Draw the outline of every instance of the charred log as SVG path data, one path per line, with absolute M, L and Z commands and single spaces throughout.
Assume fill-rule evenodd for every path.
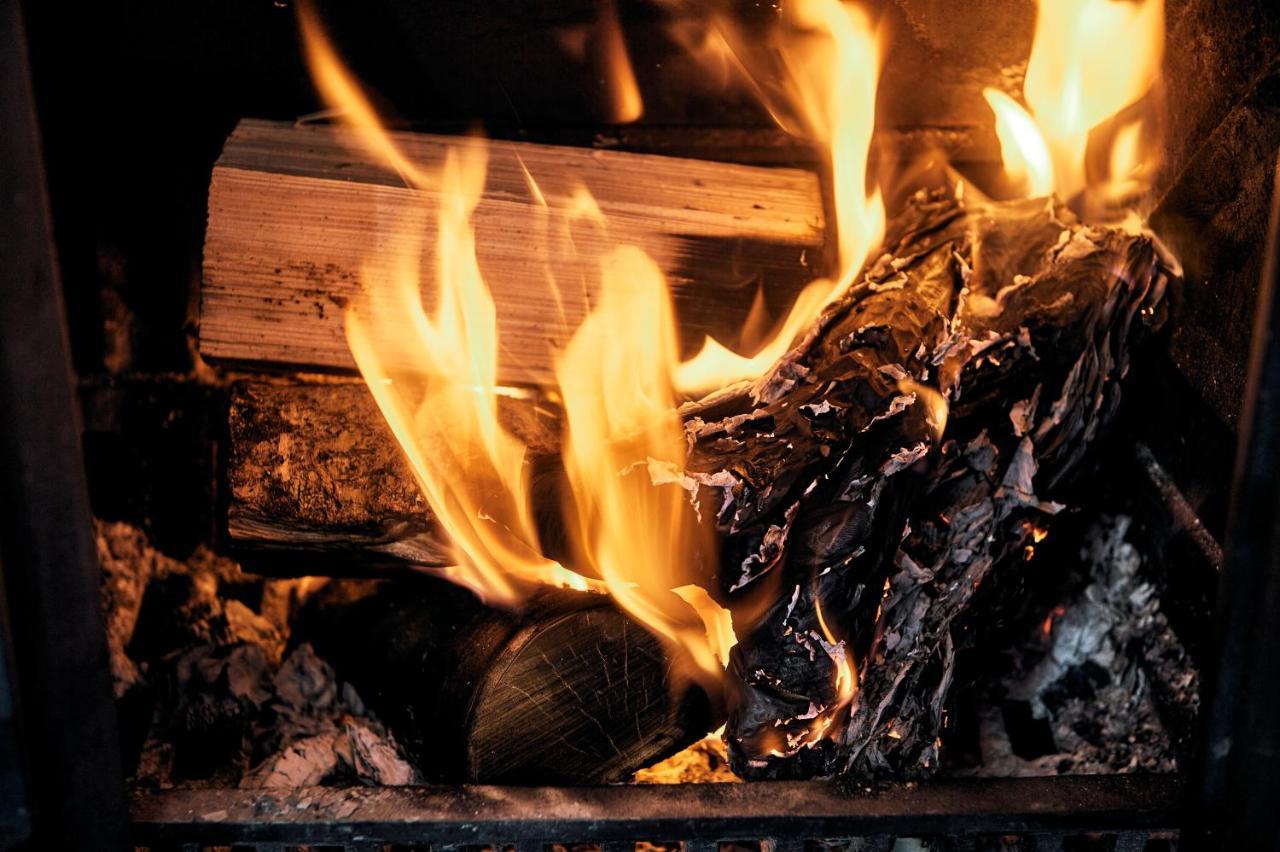
M 345 383 L 295 384 L 245 382 L 233 387 L 229 416 L 230 456 L 228 467 L 228 537 L 252 568 L 271 573 L 323 574 L 376 573 L 379 566 L 411 564 L 433 566 L 452 565 L 450 550 L 393 436 L 364 385 Z M 539 455 L 554 455 L 559 438 L 555 417 L 535 402 L 503 397 L 498 411 L 503 424 Z
M 722 565 L 721 576 L 741 587 L 774 575 L 773 605 L 735 650 L 734 669 L 745 689 L 727 731 L 736 770 L 754 778 L 837 773 L 861 778 L 928 773 L 937 767 L 939 740 L 956 648 L 977 590 L 1002 570 L 1015 570 L 1035 534 L 1061 506 L 1051 501 L 1115 411 L 1130 349 L 1163 321 L 1168 270 L 1151 238 L 1077 225 L 1068 212 L 1043 201 L 965 209 L 956 201 L 916 197 L 891 250 L 842 301 L 828 310 L 813 334 L 769 375 L 739 396 L 740 408 L 713 424 L 697 424 L 695 453 L 705 481 L 724 483 L 720 529 L 732 551 Z M 912 410 L 886 390 L 870 396 L 876 376 L 897 374 L 918 385 L 933 384 L 950 406 L 944 441 L 910 423 Z M 769 422 L 764 448 L 781 441 L 774 458 L 804 459 L 802 465 L 752 466 L 741 461 L 770 456 L 739 424 Z M 860 665 L 858 690 L 846 709 L 838 671 L 853 658 Z M 815 401 L 837 408 L 834 434 L 816 430 Z M 904 322 L 924 329 L 913 347 L 888 342 Z M 952 295 L 923 305 L 890 294 L 911 291 Z M 906 489 L 920 494 L 908 504 L 892 498 Z M 894 301 L 893 310 L 878 315 L 874 306 Z M 833 504 L 845 515 L 832 524 Z

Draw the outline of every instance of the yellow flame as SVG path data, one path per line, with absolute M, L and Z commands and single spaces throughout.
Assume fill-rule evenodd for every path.
M 874 127 L 880 56 L 878 41 L 871 22 L 862 7 L 837 0 L 799 0 L 781 7 L 784 27 L 779 30 L 776 52 L 787 69 L 788 79 L 784 85 L 787 113 L 799 116 L 799 128 L 780 118 L 782 128 L 804 133 L 823 150 L 831 173 L 838 267 L 830 278 L 814 281 L 801 293 L 771 339 L 758 346 L 753 354 L 738 353 L 709 336 L 698 353 L 677 372 L 677 387 L 687 393 L 700 393 L 763 374 L 791 346 L 799 332 L 809 326 L 824 307 L 834 301 L 852 285 L 871 252 L 884 235 L 885 215 L 881 193 L 868 182 L 867 172 Z M 749 78 L 766 77 L 771 71 L 744 63 L 738 65 Z M 768 87 L 762 81 L 754 88 L 762 94 Z M 767 99 L 766 104 L 778 119 L 779 113 Z
M 689 394 L 704 393 L 737 381 L 761 375 L 788 350 L 799 333 L 809 326 L 830 297 L 831 283 L 824 279 L 809 284 L 797 298 L 787 316 L 778 329 L 753 355 L 747 356 L 733 351 L 717 340 L 708 336 L 697 354 L 677 367 L 675 375 L 675 383 L 678 389 Z
M 709 648 L 722 668 L 727 668 L 730 661 L 730 654 L 737 641 L 733 626 L 732 614 L 714 600 L 704 588 L 695 584 L 689 584 L 673 589 L 674 593 L 692 607 L 702 621 Z M 718 732 L 713 732 L 713 736 L 720 736 L 723 732 L 723 724 Z
M 1114 182 L 1122 182 L 1134 177 L 1144 166 L 1142 155 L 1142 123 L 1133 121 L 1119 129 L 1115 135 L 1109 160 L 1109 179 Z
M 617 123 L 628 123 L 639 119 L 643 113 L 643 103 L 630 60 L 613 0 L 602 0 L 595 41 L 597 65 L 603 77 L 609 100 L 610 120 Z
M 710 685 L 721 679 L 734 639 L 730 614 L 695 584 L 695 568 L 714 573 L 714 547 L 698 517 L 683 472 L 685 441 L 671 379 L 678 360 L 673 315 L 665 278 L 649 257 L 633 246 L 617 246 L 601 259 L 599 302 L 557 360 L 557 386 L 545 390 L 563 400 L 565 415 L 564 463 L 571 488 L 573 566 L 567 567 L 541 553 L 533 512 L 525 444 L 500 424 L 497 412 L 498 335 L 495 305 L 478 263 L 473 215 L 484 194 L 487 161 L 485 143 L 474 139 L 450 150 L 437 170 L 406 160 L 303 6 L 302 28 L 314 76 L 335 110 L 355 128 L 360 145 L 396 168 L 436 207 L 437 230 L 429 273 L 421 275 L 413 248 L 426 216 L 397 223 L 395 261 L 385 261 L 373 248 L 362 271 L 363 296 L 346 313 L 347 338 L 354 359 L 408 461 L 436 519 L 451 541 L 458 564 L 440 572 L 495 604 L 517 607 L 538 584 L 606 592 L 642 624 L 681 647 L 692 664 L 689 674 Z M 578 187 L 561 210 L 569 221 L 583 220 L 607 228 L 604 215 L 586 187 Z M 533 175 L 520 163 L 535 211 L 546 216 L 549 204 Z M 436 295 L 430 309 L 423 301 L 424 285 Z
M 1040 0 L 1032 49 L 1025 78 L 1023 96 L 1029 110 L 1023 111 L 1013 99 L 989 89 L 985 94 L 997 116 L 997 131 L 1007 169 L 1026 174 L 1028 195 L 1045 194 L 1046 185 L 1066 200 L 1103 181 L 1086 173 L 1086 154 L 1092 131 L 1148 94 L 1158 79 L 1164 44 L 1164 0 Z M 1130 176 L 1141 159 L 1135 149 L 1116 153 L 1113 146 L 1136 146 L 1140 131 L 1113 134 L 1111 180 Z M 1052 166 L 1048 182 L 1041 171 L 1045 152 Z M 1118 155 L 1125 166 L 1123 175 L 1114 167 Z
M 543 583 L 586 590 L 589 581 L 541 555 L 528 498 L 528 473 L 524 463 L 525 448 L 497 420 L 497 338 L 495 309 L 477 264 L 471 217 L 485 182 L 485 153 L 481 142 L 448 154 L 439 181 L 439 230 L 436 248 L 437 309 L 429 313 L 422 301 L 421 275 L 407 252 L 391 270 L 370 262 L 361 274 L 370 297 L 356 303 L 346 314 L 347 339 L 354 359 L 455 550 L 458 567 L 450 576 L 487 600 L 512 606 L 523 597 L 522 584 Z
M 849 657 L 848 650 L 844 648 L 845 652 L 836 662 L 837 674 L 836 679 L 837 695 L 836 708 L 841 709 L 851 701 L 857 689 L 857 680 L 855 667 Z M 822 632 L 826 641 L 832 645 L 837 645 L 844 649 L 843 643 L 833 633 L 826 622 L 819 599 L 815 598 L 814 604 L 815 612 Z
M 670 372 L 678 360 L 674 317 L 664 276 L 652 259 L 635 247 L 625 245 L 606 256 L 602 264 L 601 297 L 558 361 L 555 372 L 566 415 L 565 459 L 582 540 L 582 557 L 602 579 L 615 599 L 646 626 L 688 651 L 700 674 L 717 679 L 724 669 L 696 609 L 682 602 L 671 590 L 690 584 L 698 561 L 712 556 L 679 475 L 655 477 L 650 468 L 674 472 L 683 469 L 685 444 L 683 426 L 676 409 Z
M 917 401 L 926 407 L 926 420 L 932 430 L 935 442 L 940 442 L 944 434 L 949 414 L 949 404 L 945 396 L 934 388 L 922 384 L 913 380 L 904 378 L 898 381 L 898 387 L 901 392 L 915 395 Z
M 385 131 L 373 106 L 354 79 L 347 73 L 308 2 L 298 5 L 299 22 L 305 55 L 312 77 L 320 94 L 355 131 L 359 142 L 371 156 L 387 163 L 411 185 L 420 189 L 430 188 L 433 184 L 431 176 L 408 158 Z
M 1033 119 L 1018 102 L 1003 92 L 987 87 L 982 93 L 996 115 L 996 132 L 1001 148 L 1004 169 L 1011 179 L 1023 185 L 1026 195 L 1033 197 L 1050 195 L 1054 188 L 1053 164 L 1048 148 Z

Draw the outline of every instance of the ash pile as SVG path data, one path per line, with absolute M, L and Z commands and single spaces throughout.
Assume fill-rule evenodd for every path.
M 290 644 L 291 623 L 309 579 L 270 580 L 243 573 L 237 564 L 201 546 L 183 562 L 153 550 L 144 533 L 126 523 L 96 523 L 99 559 L 103 569 L 102 599 L 115 693 L 121 708 L 122 724 L 138 758 L 132 777 L 136 787 L 159 789 L 181 786 L 292 788 L 327 783 L 401 785 L 418 781 L 417 772 L 383 724 L 370 713 L 353 686 L 338 679 L 330 666 L 316 655 L 309 644 Z

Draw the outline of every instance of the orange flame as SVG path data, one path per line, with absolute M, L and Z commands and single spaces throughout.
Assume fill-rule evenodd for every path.
M 710 549 L 699 542 L 698 525 L 678 471 L 683 469 L 685 441 L 682 423 L 676 411 L 670 373 L 678 358 L 673 314 L 664 277 L 652 259 L 635 247 L 624 246 L 607 255 L 602 264 L 601 298 L 558 361 L 555 371 L 566 414 L 565 459 L 573 494 L 584 559 L 603 580 L 616 601 L 648 627 L 687 650 L 701 673 L 717 677 L 723 671 L 700 617 L 670 590 L 689 584 L 697 560 L 710 557 Z
M 676 378 L 678 389 L 688 393 L 701 393 L 761 375 L 789 349 L 799 332 L 808 327 L 822 310 L 849 288 L 884 232 L 885 216 L 881 194 L 868 183 L 867 172 L 874 125 L 880 59 L 878 41 L 867 14 L 858 6 L 833 0 L 800 0 L 781 7 L 786 29 L 777 36 L 776 52 L 787 69 L 787 80 L 780 96 L 786 100 L 786 114 L 798 116 L 799 127 L 781 117 L 782 111 L 766 98 L 766 104 L 784 129 L 803 133 L 824 150 L 830 168 L 834 205 L 838 266 L 832 278 L 815 280 L 800 294 L 773 336 L 749 355 L 739 354 L 709 336 L 695 358 L 681 365 Z M 744 62 L 739 65 L 749 77 L 766 77 L 771 71 Z M 768 88 L 761 81 L 755 91 L 763 93 Z M 722 35 L 718 42 L 729 43 Z
M 714 572 L 714 550 L 690 499 L 692 481 L 683 476 L 685 441 L 671 380 L 678 361 L 673 316 L 665 278 L 653 261 L 636 247 L 618 246 L 601 259 L 599 303 L 574 335 L 556 364 L 557 387 L 547 389 L 564 401 L 566 435 L 563 450 L 578 541 L 572 543 L 574 568 L 542 555 L 533 516 L 525 446 L 497 418 L 497 324 L 494 303 L 478 262 L 472 218 L 486 185 L 485 143 L 474 139 L 451 151 L 437 171 L 406 160 L 329 46 L 307 7 L 299 8 L 307 53 L 320 91 L 356 130 L 360 145 L 392 165 L 438 209 L 433 269 L 424 277 L 412 260 L 419 251 L 397 251 L 395 263 L 380 262 L 375 249 L 362 271 L 363 296 L 346 313 L 347 338 L 354 359 L 454 549 L 457 565 L 441 572 L 494 604 L 517 607 L 539 584 L 605 592 L 646 627 L 684 649 L 694 678 L 711 685 L 721 679 L 734 639 L 730 616 L 694 580 Z M 608 224 L 589 192 L 580 187 L 561 211 L 567 219 Z M 398 222 L 397 244 L 416 245 L 421 222 Z M 549 203 L 526 168 L 526 185 L 541 214 Z M 436 302 L 430 311 L 423 302 L 424 283 L 432 283 Z
M 626 47 L 618 17 L 616 6 L 613 0 L 602 0 L 594 42 L 596 55 L 595 59 L 605 84 L 609 100 L 610 120 L 616 123 L 628 123 L 639 119 L 643 112 L 643 103 Z
M 1085 157 L 1092 133 L 1118 113 L 1144 98 L 1156 84 L 1163 55 L 1164 29 L 1164 0 L 1040 0 L 1033 46 L 1024 82 L 1025 109 L 1004 93 L 989 88 L 983 92 L 997 117 L 997 131 L 1006 168 L 1030 197 L 1054 192 L 1066 200 L 1093 186 L 1105 190 L 1107 183 L 1130 178 L 1142 162 L 1137 146 L 1142 130 L 1132 125 L 1111 135 L 1111 171 L 1105 178 L 1088 179 Z
M 454 545 L 458 565 L 448 575 L 486 599 L 511 606 L 523 596 L 523 583 L 542 583 L 586 590 L 589 581 L 540 555 L 528 497 L 528 477 L 524 462 L 525 447 L 498 423 L 497 338 L 495 309 L 477 264 L 471 216 L 485 182 L 485 153 L 479 141 L 448 155 L 440 177 L 440 202 L 435 277 L 439 299 L 433 314 L 422 303 L 420 270 L 409 260 L 390 270 L 370 262 L 362 272 L 370 295 L 346 314 L 347 339 L 354 359 L 439 520 Z

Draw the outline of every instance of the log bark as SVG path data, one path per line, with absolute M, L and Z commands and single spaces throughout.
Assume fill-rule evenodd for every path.
M 739 329 L 759 291 L 777 316 L 813 276 L 824 249 L 823 199 L 814 173 L 617 152 L 519 143 L 491 143 L 485 195 L 474 215 L 480 266 L 494 295 L 503 345 L 499 360 L 499 381 L 536 384 L 552 378 L 552 348 L 565 342 L 591 305 L 600 254 L 612 244 L 635 244 L 649 253 L 669 277 L 684 346 L 693 352 L 706 334 L 732 335 Z M 363 153 L 343 129 L 244 120 L 231 135 L 214 169 L 210 186 L 200 327 L 200 350 L 208 359 L 343 370 L 354 369 L 343 331 L 343 310 L 363 289 L 364 269 L 395 270 L 407 261 L 431 274 L 437 197 L 405 187 L 399 176 Z M 436 166 L 458 139 L 398 132 L 393 138 L 416 163 Z M 580 185 L 590 190 L 609 223 L 607 230 L 591 222 L 561 223 Z M 536 196 L 525 173 L 538 183 Z
M 295 638 L 309 642 L 348 680 L 408 749 L 427 781 L 559 784 L 616 782 L 704 736 L 722 721 L 722 711 L 697 687 L 678 688 L 670 682 L 671 651 L 600 596 L 557 592 L 542 593 L 519 615 L 483 606 L 465 589 L 431 578 L 407 578 L 393 581 L 336 581 L 317 594 L 295 627 Z

